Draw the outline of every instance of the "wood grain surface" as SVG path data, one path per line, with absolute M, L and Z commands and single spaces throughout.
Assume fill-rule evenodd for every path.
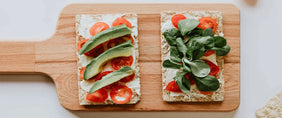
M 230 4 L 72 4 L 65 7 L 59 16 L 56 33 L 49 39 L 41 42 L 0 42 L 0 73 L 10 73 L 15 74 L 20 73 L 24 73 L 28 74 L 32 73 L 43 73 L 49 76 L 54 80 L 61 105 L 66 108 L 72 110 L 110 111 L 231 111 L 237 109 L 240 103 L 240 13 L 238 8 Z M 160 11 L 183 11 L 185 10 L 217 10 L 223 12 L 223 27 L 224 33 L 229 45 L 231 46 L 231 51 L 225 58 L 225 68 L 224 72 L 225 84 L 225 99 L 223 102 L 215 103 L 167 103 L 162 101 L 161 75 L 160 32 Z M 140 58 L 141 88 L 141 101 L 135 105 L 94 106 L 80 106 L 78 100 L 78 93 L 76 72 L 75 36 L 75 15 L 80 14 L 94 14 L 117 13 L 123 13 L 125 12 L 138 14 Z

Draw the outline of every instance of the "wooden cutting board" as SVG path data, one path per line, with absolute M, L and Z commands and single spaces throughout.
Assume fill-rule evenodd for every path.
M 230 4 L 72 4 L 65 7 L 62 11 L 59 17 L 56 32 L 52 37 L 47 40 L 39 42 L 0 42 L 0 72 L 6 74 L 38 74 L 38 73 L 47 75 L 54 80 L 56 87 L 59 100 L 62 106 L 68 109 L 73 110 L 109 111 L 231 111 L 237 109 L 240 103 L 240 13 L 238 8 Z M 214 103 L 167 103 L 162 101 L 161 71 L 160 44 L 160 11 L 173 11 L 196 10 L 217 10 L 223 12 L 223 25 L 224 33 L 229 45 L 231 46 L 231 51 L 225 58 L 225 68 L 224 72 L 225 84 L 225 98 L 224 102 Z M 141 88 L 141 100 L 138 104 L 134 105 L 97 106 L 83 106 L 79 105 L 78 100 L 77 67 L 75 49 L 75 15 L 80 14 L 94 14 L 117 13 L 123 13 L 125 12 L 138 14 L 140 58 Z

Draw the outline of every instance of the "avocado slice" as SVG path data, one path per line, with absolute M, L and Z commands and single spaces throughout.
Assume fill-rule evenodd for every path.
M 120 80 L 125 77 L 132 75 L 135 71 L 130 67 L 129 66 L 125 66 L 123 67 L 118 70 L 108 74 L 106 76 L 102 77 L 102 79 L 97 81 L 97 82 L 94 83 L 92 87 L 89 91 L 89 95 L 90 94 L 97 91 L 98 90 L 104 87 Z
M 127 35 L 132 33 L 131 29 L 129 29 L 126 25 L 122 24 L 124 25 L 120 25 L 118 26 L 112 27 L 101 32 L 97 34 L 92 37 L 84 44 L 79 52 L 78 52 L 80 55 L 85 53 L 89 51 L 99 45 L 105 42 L 110 40 L 111 39 L 117 38 L 122 36 Z
M 84 74 L 84 79 L 87 80 L 96 75 L 102 70 L 102 66 L 108 61 L 114 58 L 118 57 L 122 57 L 129 56 L 131 55 L 133 50 L 134 50 L 134 46 L 131 44 L 131 40 L 130 40 L 126 42 L 109 49 L 101 54 L 97 57 L 95 58 L 86 66 Z

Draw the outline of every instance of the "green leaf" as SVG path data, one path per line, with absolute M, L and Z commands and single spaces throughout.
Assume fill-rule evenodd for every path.
M 194 19 L 186 19 L 179 21 L 178 26 L 179 31 L 181 32 L 182 36 L 184 36 L 189 32 L 190 32 L 195 28 L 198 26 L 199 22 L 198 20 Z
M 178 85 L 182 92 L 186 93 L 190 92 L 190 85 L 191 87 L 190 82 L 189 80 L 185 78 L 185 74 L 188 72 L 181 71 L 177 71 L 176 76 L 174 78 L 175 81 L 177 85 Z
M 163 65 L 164 68 L 179 69 L 181 68 L 181 64 L 179 64 L 170 60 L 165 60 L 162 65 Z
M 214 42 L 215 47 L 222 47 L 226 45 L 227 44 L 226 39 L 220 36 L 215 36 L 214 38 L 213 36 Z
M 214 33 L 212 29 L 210 28 L 208 28 L 204 30 L 202 34 L 204 36 L 214 36 Z
M 108 74 L 105 76 L 103 76 L 101 80 L 99 80 L 93 84 L 93 85 L 89 91 L 89 94 L 93 93 L 100 89 L 104 87 L 120 80 L 123 78 L 133 74 L 135 72 L 132 68 L 128 66 L 125 66 L 123 67 L 118 70 Z
M 196 76 L 199 77 L 203 77 L 207 76 L 210 72 L 210 68 L 208 64 L 207 64 L 202 60 L 196 60 L 190 61 L 186 59 L 184 59 L 184 62 L 188 64 L 189 64 L 189 65 L 191 68 L 192 73 Z
M 199 49 L 194 51 L 193 54 L 193 59 L 196 60 L 201 58 L 204 54 L 206 50 L 204 46 L 203 47 Z
M 202 57 L 205 51 L 208 49 L 212 48 L 214 46 L 213 39 L 209 36 L 205 36 L 207 37 L 195 37 L 190 40 L 187 44 L 188 49 L 187 53 L 192 60 L 196 60 Z
M 213 49 L 210 49 L 216 51 L 216 54 L 219 56 L 223 56 L 227 55 L 230 51 L 231 47 L 230 49 L 230 46 L 226 45 L 220 48 L 216 47 L 211 48 Z
M 187 48 L 182 39 L 181 38 L 177 38 L 176 40 L 176 44 L 178 49 L 178 51 L 182 53 L 185 58 L 186 56 Z
M 180 31 L 175 28 L 171 28 L 173 29 L 169 29 L 164 32 L 164 36 L 167 42 L 170 46 L 176 45 L 176 42 L 175 41 L 177 37 L 181 37 Z
M 170 58 L 172 61 L 181 63 L 181 58 L 182 58 L 178 51 L 176 46 L 170 46 Z
M 219 83 L 218 79 L 217 79 L 213 76 L 207 75 L 209 76 L 207 76 L 203 78 L 193 77 L 195 78 L 195 82 L 197 86 L 200 91 L 210 92 L 211 91 L 215 91 L 220 87 L 220 83 Z
M 181 66 L 182 71 L 184 71 L 188 73 L 188 72 L 191 73 L 191 67 L 187 64 L 184 62 L 184 57 L 182 60 L 182 68 Z

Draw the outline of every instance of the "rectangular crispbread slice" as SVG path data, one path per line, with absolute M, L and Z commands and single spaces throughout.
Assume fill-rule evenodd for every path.
M 126 19 L 132 24 L 132 28 L 130 29 L 134 32 L 130 35 L 133 37 L 134 41 L 134 50 L 132 54 L 134 61 L 131 67 L 135 70 L 135 78 L 131 81 L 125 84 L 127 86 L 132 89 L 133 93 L 133 95 L 129 102 L 125 103 L 126 104 L 136 104 L 140 99 L 141 94 L 140 91 L 140 82 L 139 67 L 138 60 L 139 56 L 138 43 L 138 39 L 137 14 L 125 13 L 123 14 L 108 14 L 86 15 L 77 15 L 76 18 L 76 44 L 81 41 L 87 39 L 91 37 L 89 30 L 96 22 L 104 22 L 111 26 L 112 22 L 118 17 L 122 17 Z M 93 84 L 93 83 L 84 81 L 86 80 L 80 80 L 80 70 L 88 64 L 93 58 L 85 56 L 86 55 L 80 55 L 76 52 L 78 58 L 77 59 L 77 74 L 79 94 L 79 104 L 82 105 L 102 105 L 115 104 L 111 99 L 109 93 L 108 95 L 108 99 L 104 102 L 99 103 L 97 102 L 93 102 L 86 100 L 86 96 L 88 92 L 87 90 L 91 88 Z M 108 62 L 104 68 L 103 71 L 107 71 L 112 70 L 110 62 Z
M 220 88 L 212 94 L 205 95 L 200 93 L 195 84 L 190 86 L 192 87 L 191 88 L 190 93 L 177 93 L 168 91 L 165 89 L 168 83 L 173 80 L 173 77 L 175 77 L 177 69 L 171 69 L 163 68 L 162 66 L 162 75 L 163 97 L 163 101 L 172 102 L 198 102 L 219 101 L 223 101 L 224 99 L 224 86 L 223 69 L 224 61 L 223 57 L 221 57 L 214 55 L 216 56 L 215 61 L 220 69 L 220 71 L 216 76 L 216 78 L 218 78 L 220 82 Z M 171 22 L 171 19 L 173 15 L 178 14 L 182 14 L 188 19 L 198 19 L 204 17 L 210 17 L 214 19 L 216 19 L 217 24 L 218 24 L 216 32 L 215 30 L 215 35 L 222 36 L 223 36 L 222 21 L 222 16 L 221 12 L 215 11 L 189 11 L 177 12 L 171 11 L 161 12 L 161 57 L 162 61 L 169 59 L 169 53 L 170 47 L 166 41 L 163 34 L 167 29 L 174 28 L 174 27 Z

